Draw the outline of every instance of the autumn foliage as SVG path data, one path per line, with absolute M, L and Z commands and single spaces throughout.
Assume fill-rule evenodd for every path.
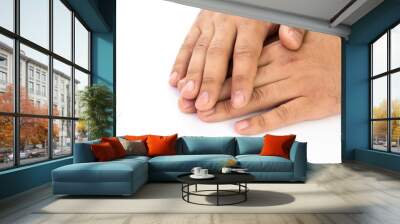
M 48 139 L 48 119 L 44 118 L 20 117 L 20 148 L 24 149 L 26 145 L 31 145 L 46 144 Z M 10 116 L 0 116 L 0 148 L 13 148 L 13 118 Z M 21 87 L 20 92 L 20 110 L 22 114 L 48 115 L 48 107 L 44 106 L 34 105 L 33 101 L 30 100 L 25 88 Z M 13 90 L 13 86 L 9 85 L 5 93 L 0 93 L 0 111 L 5 112 L 13 112 L 14 102 Z M 59 134 L 59 128 L 55 124 L 53 127 L 53 138 L 57 138 Z
M 386 139 L 387 133 L 387 121 L 375 121 L 377 122 L 373 122 L 373 128 L 374 138 L 385 139 Z M 373 118 L 386 118 L 388 117 L 387 108 L 387 100 L 383 101 L 377 106 L 373 108 Z M 399 141 L 400 135 L 400 121 L 396 120 L 393 120 L 391 124 L 392 134 L 392 142 L 394 142 Z M 400 101 L 398 100 L 393 100 L 392 103 L 391 107 L 392 112 L 391 117 L 400 117 Z

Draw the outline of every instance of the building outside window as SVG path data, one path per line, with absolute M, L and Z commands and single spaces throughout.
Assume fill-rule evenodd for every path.
M 29 81 L 28 84 L 28 88 L 29 94 L 34 94 L 34 83 L 31 81 Z
M 370 46 L 371 60 L 371 73 L 370 77 L 371 95 L 371 149 L 394 153 L 400 153 L 400 25 L 396 25 L 377 38 Z
M 19 12 L 15 14 L 13 10 L 9 12 L 19 24 L 16 24 L 18 33 L 5 27 L 8 31 L 6 32 L 0 29 L 0 99 L 5 99 L 0 101 L 0 122 L 3 128 L 0 137 L 0 170 L 6 169 L 72 155 L 74 141 L 82 141 L 87 139 L 87 133 L 85 124 L 79 121 L 79 114 L 70 106 L 79 103 L 79 93 L 89 82 L 91 73 L 89 69 L 90 61 L 90 32 L 82 21 L 76 17 L 75 12 L 61 0 L 50 0 L 53 4 L 49 4 L 49 0 L 20 0 Z M 19 98 L 15 99 L 15 89 L 14 74 L 15 62 L 13 61 L 14 53 L 19 55 L 19 74 L 15 74 L 19 80 Z M 13 109 L 15 104 L 21 109 L 17 114 Z M 49 90 L 50 80 L 53 80 L 53 89 Z M 15 45 L 19 44 L 19 52 L 15 51 Z M 68 87 L 74 85 L 80 87 L 75 89 Z M 54 100 L 50 111 L 50 99 Z M 1 8 L 5 10 L 14 9 L 12 7 Z M 13 131 L 15 127 L 18 131 L 15 135 Z M 51 23 L 53 25 L 52 29 L 48 28 Z M 33 132 L 41 134 L 33 136 Z M 57 99 L 61 96 L 62 103 Z M 76 73 L 80 74 L 74 79 Z M 75 55 L 74 61 L 71 55 Z M 50 42 L 54 43 L 51 48 Z M 19 145 L 14 145 L 15 141 Z

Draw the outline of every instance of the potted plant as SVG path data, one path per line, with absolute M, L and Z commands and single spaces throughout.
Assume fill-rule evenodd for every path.
M 87 132 L 88 138 L 92 140 L 107 136 L 111 136 L 108 130 L 112 127 L 113 103 L 113 94 L 107 86 L 100 84 L 96 84 L 85 88 L 80 94 L 80 98 L 79 105 L 82 110 L 81 119 L 83 120 L 78 123 L 81 129 L 83 125 L 87 128 Z

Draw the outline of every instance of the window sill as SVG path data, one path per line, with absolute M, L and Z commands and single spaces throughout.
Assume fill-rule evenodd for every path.
M 400 172 L 400 154 L 390 153 L 387 152 L 368 149 L 355 149 L 355 160 L 358 161 L 362 162 L 375 166 L 381 167 L 390 170 Z
M 11 168 L 6 170 L 0 171 L 0 176 L 12 173 L 21 171 L 26 170 L 33 168 L 51 164 L 68 160 L 73 158 L 73 156 L 67 156 L 69 157 L 64 157 L 57 159 L 50 160 L 36 163 L 28 165 L 20 166 L 22 167 Z

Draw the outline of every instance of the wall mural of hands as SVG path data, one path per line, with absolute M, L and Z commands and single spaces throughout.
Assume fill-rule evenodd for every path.
M 196 113 L 200 120 L 207 122 L 216 122 L 251 115 L 235 124 L 235 129 L 239 134 L 248 135 L 257 134 L 303 121 L 318 119 L 340 113 L 341 89 L 341 42 L 340 38 L 332 36 L 265 22 L 203 10 L 199 15 L 188 34 L 177 56 L 170 78 L 170 85 L 177 87 L 180 93 L 178 106 L 183 113 Z

